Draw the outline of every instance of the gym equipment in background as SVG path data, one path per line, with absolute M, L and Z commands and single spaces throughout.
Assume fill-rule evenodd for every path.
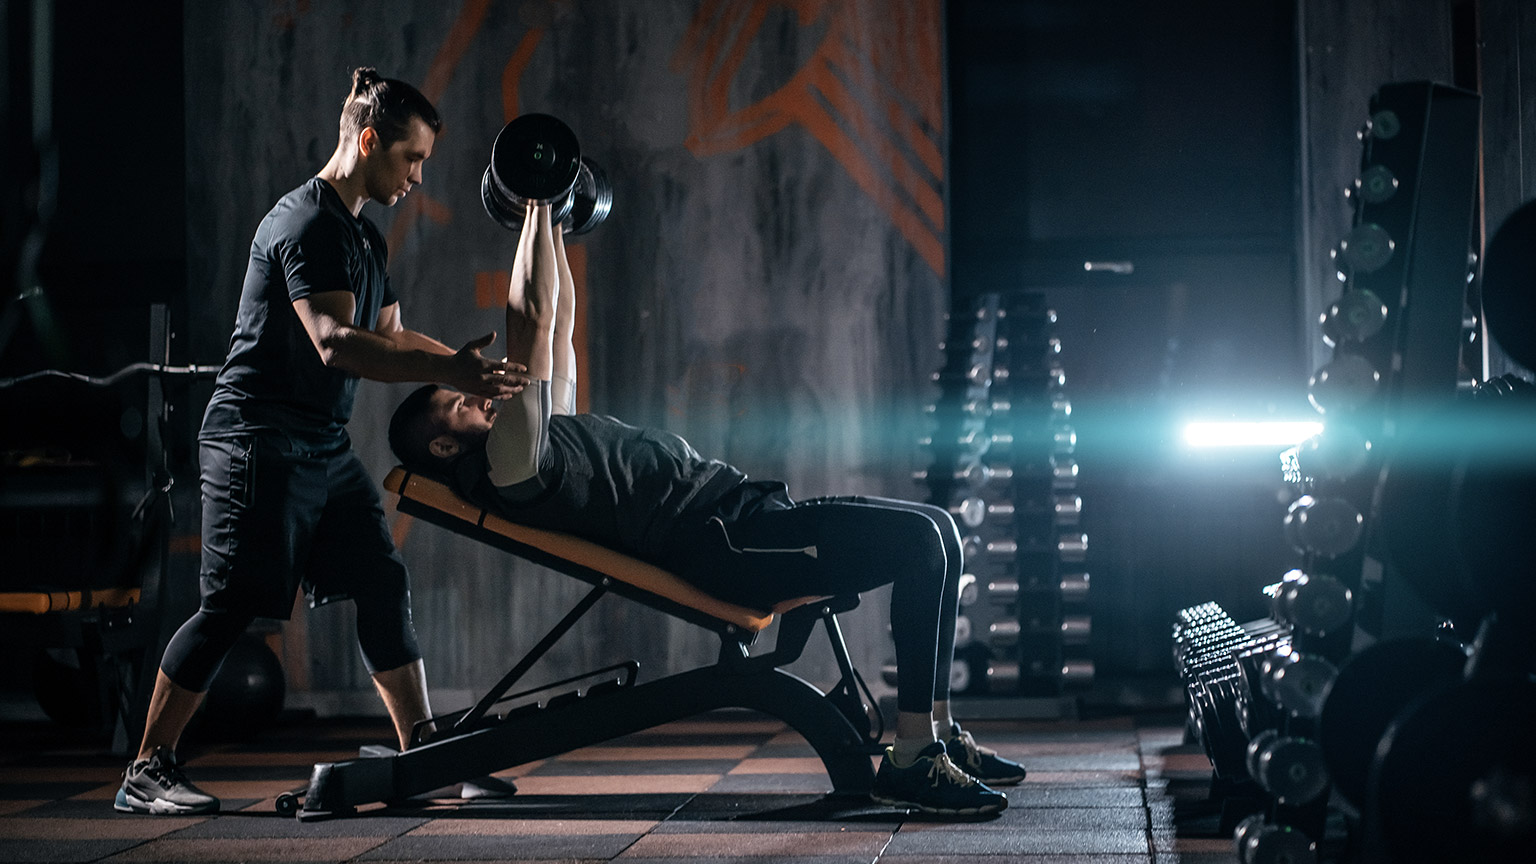
M 1088 539 L 1081 526 L 1082 500 L 1077 491 L 1076 441 L 1054 313 L 1038 291 L 979 294 L 966 314 L 952 316 L 944 346 L 945 365 L 933 376 L 941 391 L 932 408 L 934 431 L 924 443 L 931 462 L 914 476 L 927 490 L 926 501 L 951 511 L 962 534 L 965 557 L 951 686 L 967 717 L 1052 716 L 1074 713 L 1072 693 L 1092 683 L 1091 618 L 1088 612 Z M 894 665 L 886 665 L 884 679 L 894 685 Z

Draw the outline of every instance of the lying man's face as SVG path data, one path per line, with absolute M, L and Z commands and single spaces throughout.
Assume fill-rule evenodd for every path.
M 470 444 L 483 442 L 495 421 L 497 413 L 492 400 L 468 395 L 450 389 L 442 388 L 431 394 L 428 412 L 434 428 L 446 430 L 446 434 L 439 435 L 432 443 L 435 456 L 448 457 L 457 454 L 461 448 Z

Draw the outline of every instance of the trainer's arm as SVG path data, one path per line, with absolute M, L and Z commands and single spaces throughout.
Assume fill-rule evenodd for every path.
M 505 375 L 508 364 L 480 356 L 480 350 L 495 340 L 495 332 L 473 340 L 457 351 L 419 334 L 414 337 L 394 337 L 353 325 L 356 297 L 347 290 L 315 292 L 293 301 L 295 309 L 323 363 L 365 378 L 388 382 L 417 381 L 443 383 L 472 394 L 490 398 L 505 398 L 519 391 L 523 382 L 521 377 Z M 398 308 L 393 314 L 398 322 Z
M 553 235 L 559 278 L 556 317 L 552 350 L 552 413 L 565 415 L 576 414 L 577 368 L 573 338 L 575 322 L 576 288 L 567 257 L 563 230 L 554 230 Z
M 373 331 L 391 340 L 403 348 L 416 348 L 433 354 L 448 355 L 455 353 L 453 349 L 426 334 L 404 328 L 398 301 L 380 310 L 378 321 Z

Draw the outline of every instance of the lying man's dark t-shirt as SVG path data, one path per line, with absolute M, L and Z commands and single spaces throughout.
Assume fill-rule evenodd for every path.
M 572 534 L 676 572 L 683 569 L 681 560 L 730 492 L 743 488 L 747 475 L 724 462 L 704 459 L 680 436 L 661 430 L 636 427 L 605 415 L 579 414 L 548 417 L 547 446 L 540 448 L 537 483 L 498 488 L 489 477 L 489 460 L 483 447 L 469 452 L 456 464 L 451 480 L 457 494 L 520 524 Z M 745 484 L 749 487 L 783 488 L 783 484 Z

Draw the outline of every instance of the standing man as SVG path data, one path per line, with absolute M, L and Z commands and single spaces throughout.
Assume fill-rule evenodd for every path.
M 174 749 L 230 647 L 256 617 L 287 619 L 301 585 L 316 605 L 347 598 L 355 603 L 359 647 L 404 749 L 414 724 L 430 716 L 421 656 L 411 621 L 408 575 L 387 528 L 375 484 L 351 450 L 346 428 L 358 380 L 441 382 L 486 398 L 503 398 L 519 392 L 523 379 L 479 352 L 495 339 L 494 331 L 455 350 L 405 327 L 387 275 L 385 238 L 360 211 L 369 199 L 391 207 L 418 184 L 441 124 L 437 111 L 415 87 L 365 67 L 357 69 L 341 114 L 339 145 L 319 174 L 280 199 L 262 221 L 253 239 L 235 329 L 199 434 L 202 499 L 201 606 L 169 641 L 160 666 L 140 750 L 128 769 L 113 806 L 124 813 L 189 814 L 217 812 L 219 802 L 187 781 Z

